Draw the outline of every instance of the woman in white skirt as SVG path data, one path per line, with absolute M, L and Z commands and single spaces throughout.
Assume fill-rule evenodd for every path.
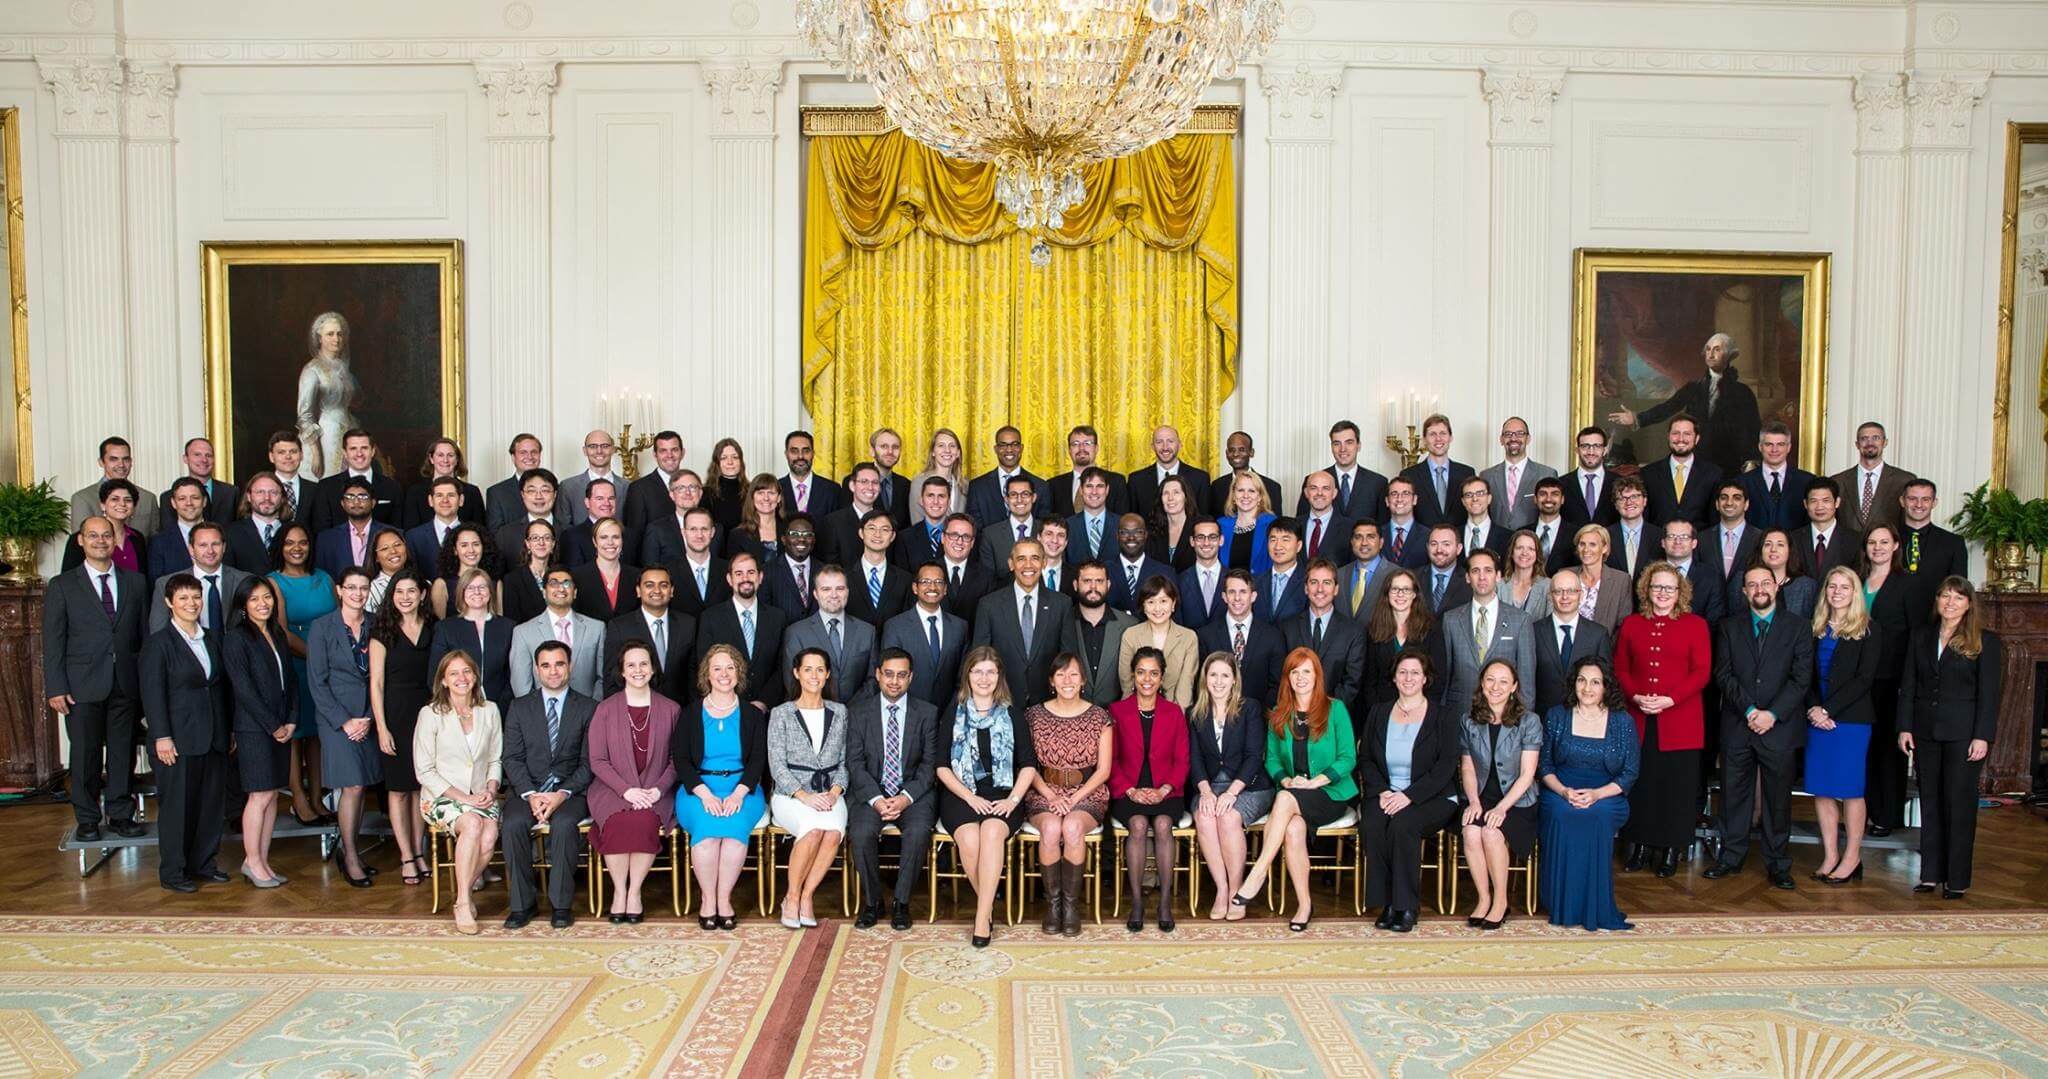
M 768 764 L 774 792 L 769 805 L 773 824 L 795 837 L 788 868 L 788 893 L 781 904 L 780 921 L 789 929 L 816 927 L 813 896 L 833 864 L 848 821 L 843 793 L 849 779 L 845 762 L 846 716 L 844 707 L 826 696 L 832 673 L 826 651 L 807 647 L 790 660 L 797 691 L 796 699 L 773 708 L 768 723 Z

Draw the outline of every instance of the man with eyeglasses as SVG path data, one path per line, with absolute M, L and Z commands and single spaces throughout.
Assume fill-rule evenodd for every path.
M 1867 420 L 1857 428 L 1855 439 L 1857 459 L 1853 466 L 1832 476 L 1846 505 L 1843 518 L 1858 532 L 1866 534 L 1877 523 L 1889 524 L 1896 532 L 1900 527 L 1901 498 L 1906 484 L 1916 478 L 1914 473 L 1887 462 L 1883 457 L 1889 444 L 1884 424 Z
M 545 457 L 540 439 L 532 433 L 522 432 L 514 437 L 507 450 L 514 468 L 511 475 L 488 488 L 485 495 L 486 509 L 486 526 L 495 534 L 506 525 L 516 521 L 523 524 L 528 519 L 523 492 L 524 477 L 533 470 L 544 468 Z M 554 523 L 558 529 L 569 524 L 567 512 L 556 513 Z
M 1587 523 L 1612 524 L 1617 518 L 1606 460 L 1610 445 L 1606 433 L 1599 426 L 1587 426 L 1577 431 L 1575 444 L 1578 466 L 1562 477 L 1564 500 L 1562 515 L 1573 533 L 1579 525 Z
M 668 482 L 665 509 L 648 520 L 642 528 L 637 564 L 647 566 L 668 564 L 682 557 L 687 545 L 684 539 L 684 529 L 689 511 L 703 505 L 704 486 L 701 478 L 694 470 L 683 468 L 677 470 Z M 714 546 L 723 539 L 714 526 L 712 541 Z
M 605 647 L 606 624 L 575 611 L 576 587 L 570 569 L 558 566 L 548 570 L 543 584 L 544 612 L 514 628 L 510 651 L 509 672 L 514 696 L 524 696 L 534 690 L 534 654 L 546 641 L 557 641 L 569 648 L 571 663 L 568 684 L 574 691 L 594 699 L 602 699 L 602 658 Z
M 1224 608 L 1222 590 L 1223 576 L 1228 567 L 1220 557 L 1223 542 L 1220 522 L 1212 518 L 1199 518 L 1189 526 L 1189 542 L 1196 555 L 1195 564 L 1180 572 L 1178 584 L 1181 600 L 1175 620 L 1190 629 L 1199 630 L 1220 615 Z
M 1081 510 L 1082 488 L 1089 470 L 1098 467 L 1099 442 L 1097 432 L 1092 426 L 1078 425 L 1069 432 L 1067 444 L 1071 467 L 1068 474 L 1056 477 L 1048 482 L 1051 498 L 1046 504 L 1051 515 L 1062 518 L 1069 518 Z M 1103 506 L 1109 513 L 1120 514 L 1131 508 L 1125 476 L 1105 469 L 1101 472 L 1105 482 Z
M 936 563 L 928 563 L 916 569 L 911 587 L 915 602 L 884 624 L 879 641 L 883 652 L 898 648 L 914 657 L 909 695 L 949 710 L 958 687 L 958 668 L 968 640 L 969 622 L 945 609 L 947 585 L 944 569 Z
M 359 476 L 340 477 L 338 503 L 340 516 L 337 524 L 316 534 L 314 564 L 337 582 L 345 569 L 368 565 L 377 535 L 383 532 L 398 532 L 395 528 L 373 517 L 373 488 L 371 482 Z M 330 481 L 322 481 L 323 488 Z
M 1617 520 L 1608 527 L 1610 541 L 1607 565 L 1625 572 L 1632 581 L 1647 566 L 1661 557 L 1662 529 L 1646 519 L 1647 494 L 1640 480 L 1631 476 L 1616 477 L 1613 485 Z
M 938 561 L 948 580 L 947 609 L 963 618 L 971 619 L 980 599 L 998 586 L 995 574 L 977 558 L 973 557 L 977 537 L 975 525 L 967 513 L 953 513 L 945 519 L 941 533 L 942 555 Z
M 593 480 L 602 479 L 612 482 L 615 491 L 624 489 L 625 481 L 612 466 L 617 449 L 614 437 L 609 431 L 595 429 L 587 433 L 583 441 L 583 452 L 588 468 L 561 480 L 560 493 L 572 525 L 584 523 L 591 518 L 586 506 L 585 491 Z
M 1697 557 L 1697 528 L 1691 521 L 1673 521 L 1663 529 L 1662 544 L 1664 558 L 1682 573 L 1692 585 L 1692 613 L 1700 615 L 1710 626 L 1717 625 L 1725 612 L 1726 579 L 1711 559 Z
M 1020 472 L 1009 477 L 1005 482 L 1004 498 L 1005 510 L 999 518 L 982 526 L 978 548 L 978 554 L 982 562 L 999 580 L 1007 577 L 1009 551 L 1019 539 L 1035 538 L 1040 533 L 1040 521 L 1034 512 L 1039 498 L 1038 486 L 1028 474 Z
M 896 534 L 894 522 L 886 510 L 876 507 L 868 511 L 859 524 L 858 537 L 859 549 L 850 562 L 841 563 L 847 573 L 850 592 L 848 610 L 851 615 L 880 628 L 911 604 L 913 574 L 890 561 L 888 556 Z
M 788 517 L 781 527 L 779 548 L 768 559 L 764 571 L 764 595 L 768 602 L 782 611 L 789 623 L 799 622 L 817 610 L 816 577 L 824 565 L 814 557 L 816 538 L 815 524 L 806 514 L 797 513 Z
M 817 520 L 818 536 L 817 551 L 820 558 L 843 566 L 858 558 L 863 547 L 860 530 L 869 512 L 879 508 L 878 498 L 882 487 L 879 469 L 874 463 L 865 461 L 855 465 L 843 484 L 846 503 Z M 896 530 L 891 527 L 892 542 Z
M 274 473 L 263 471 L 250 476 L 245 484 L 247 514 L 227 525 L 228 564 L 246 573 L 265 574 L 271 571 L 270 545 L 286 523 L 284 516 L 284 489 Z
M 554 474 L 546 468 L 534 467 L 518 476 L 520 507 L 517 514 L 496 528 L 493 538 L 501 554 L 509 560 L 516 560 L 525 549 L 526 530 L 533 521 L 544 521 L 556 530 L 558 537 L 567 527 L 567 514 L 561 507 L 558 495 L 558 483 Z
M 1539 715 L 1547 714 L 1550 708 L 1566 703 L 1571 687 L 1569 673 L 1572 662 L 1589 655 L 1611 657 L 1613 637 L 1605 627 L 1580 615 L 1585 588 L 1577 571 L 1566 567 L 1550 577 L 1550 611 L 1530 624 L 1528 632 L 1534 653 L 1534 680 L 1533 711 Z
M 1516 415 L 1503 422 L 1499 437 L 1505 459 L 1480 472 L 1492 494 L 1492 506 L 1499 523 L 1511 532 L 1528 526 L 1536 519 L 1536 508 L 1532 501 L 1536 484 L 1543 479 L 1557 477 L 1556 469 L 1527 457 L 1530 435 L 1526 421 Z
M 624 523 L 628 529 L 642 533 L 655 520 L 671 515 L 673 482 L 681 469 L 685 454 L 683 439 L 677 431 L 663 430 L 655 435 L 652 448 L 656 466 L 625 488 Z
M 1006 425 L 996 432 L 993 444 L 998 466 L 970 480 L 967 495 L 967 511 L 981 528 L 988 529 L 1011 513 L 1010 486 L 1013 479 L 1021 477 L 1029 483 L 1033 503 L 1050 502 L 1050 489 L 1047 481 L 1021 466 L 1024 447 L 1020 429 Z
M 1789 849 L 1790 806 L 1798 750 L 1805 742 L 1804 707 L 1814 665 L 1814 635 L 1805 621 L 1777 607 L 1778 583 L 1769 567 L 1748 568 L 1742 579 L 1747 609 L 1727 616 L 1719 626 L 1714 665 L 1714 681 L 1720 691 L 1720 747 L 1722 762 L 1721 846 L 1717 863 L 1701 874 L 1709 880 L 1739 873 L 1749 848 L 1752 814 L 1760 792 L 1763 808 L 1760 820 L 1767 877 L 1774 888 L 1794 890 Z
M 1140 617 L 1136 596 L 1143 583 L 1155 576 L 1173 580 L 1176 575 L 1170 565 L 1151 556 L 1146 549 L 1150 538 L 1144 518 L 1135 513 L 1128 513 L 1118 519 L 1116 531 L 1117 556 L 1108 562 L 1111 587 L 1108 601 L 1111 606 Z

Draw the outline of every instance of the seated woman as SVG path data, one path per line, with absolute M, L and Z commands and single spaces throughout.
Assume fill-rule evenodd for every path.
M 1533 848 L 1537 830 L 1536 781 L 1543 735 L 1541 719 L 1523 708 L 1515 666 L 1505 658 L 1495 658 L 1482 667 L 1478 691 L 1462 726 L 1461 784 L 1466 801 L 1462 819 L 1462 844 L 1478 898 L 1467 925 L 1490 930 L 1501 928 L 1509 911 L 1508 872 L 1511 859 L 1527 858 Z
M 1240 908 L 1258 893 L 1275 858 L 1284 850 L 1299 915 L 1288 923 L 1292 932 L 1306 931 L 1312 908 L 1309 884 L 1308 840 L 1316 830 L 1337 820 L 1358 791 L 1353 777 L 1358 749 L 1345 705 L 1326 696 L 1321 663 L 1313 649 L 1300 647 L 1290 651 L 1283 664 L 1283 685 L 1277 690 L 1278 701 L 1267 717 L 1265 769 L 1280 786 L 1265 826 L 1261 854 L 1230 902 Z
M 795 837 L 788 865 L 788 890 L 781 907 L 781 924 L 790 929 L 817 927 L 813 906 L 814 894 L 833 864 L 847 824 L 847 808 L 843 795 L 848 782 L 845 751 L 846 711 L 827 691 L 832 677 L 829 657 L 823 649 L 805 648 L 789 660 L 797 689 L 796 699 L 776 706 L 769 715 L 767 736 L 768 768 L 776 790 L 769 802 L 773 824 Z
M 585 799 L 593 822 L 591 843 L 612 879 L 614 891 L 608 919 L 612 924 L 639 924 L 645 915 L 640 889 L 662 845 L 661 832 L 675 823 L 672 798 L 677 772 L 673 761 L 659 749 L 671 744 L 680 711 L 679 705 L 651 688 L 654 666 L 651 644 L 632 640 L 618 653 L 618 676 L 625 688 L 598 704 L 585 739 L 594 781 Z
M 993 905 L 1006 860 L 1008 837 L 1023 817 L 1022 800 L 1035 778 L 1037 763 L 1032 734 L 1003 677 L 1000 655 L 992 646 L 976 646 L 963 657 L 961 684 L 944 736 L 945 757 L 935 773 L 944 788 L 938 802 L 941 821 L 953 840 L 975 893 L 976 906 L 970 938 L 974 948 L 987 947 L 991 937 Z
M 1136 604 L 1142 620 L 1124 630 L 1119 648 L 1118 668 L 1121 688 L 1126 697 L 1135 692 L 1133 665 L 1136 654 L 1143 648 L 1150 648 L 1162 654 L 1162 680 L 1159 694 L 1184 710 L 1193 700 L 1200 647 L 1195 632 L 1174 620 L 1179 606 L 1179 591 L 1173 582 L 1162 576 L 1153 576 L 1141 583 L 1136 594 Z
M 1257 701 L 1243 697 L 1241 672 L 1231 652 L 1217 650 L 1203 660 L 1201 685 L 1191 717 L 1190 748 L 1190 787 L 1195 793 L 1194 822 L 1202 857 L 1218 890 L 1208 918 L 1212 920 L 1242 920 L 1246 911 L 1228 902 L 1243 880 L 1247 847 L 1246 826 L 1263 818 L 1273 804 L 1273 785 L 1264 768 L 1264 726 Z
M 1189 757 L 1189 725 L 1181 708 L 1161 694 L 1165 661 L 1159 648 L 1139 647 L 1132 662 L 1134 693 L 1110 705 L 1115 734 L 1110 787 L 1113 797 L 1111 812 L 1127 829 L 1125 860 L 1133 906 L 1126 927 L 1136 933 L 1144 928 L 1142 881 L 1145 875 L 1148 842 L 1157 866 L 1160 931 L 1173 932 L 1174 873 L 1176 850 L 1173 833 L 1186 806 L 1185 792 Z
M 458 931 L 471 936 L 479 932 L 471 893 L 496 847 L 500 814 L 498 797 L 502 776 L 502 722 L 497 707 L 478 694 L 479 678 L 474 659 L 459 650 L 443 657 L 432 678 L 432 699 L 417 713 L 411 740 L 412 765 L 423 795 L 421 810 L 425 820 L 456 835 L 454 920 Z
M 737 924 L 730 895 L 745 863 L 748 841 L 766 813 L 762 789 L 767 769 L 767 713 L 740 698 L 739 691 L 748 678 L 747 663 L 735 647 L 721 643 L 710 648 L 699 663 L 695 686 L 700 699 L 684 710 L 676 727 L 671 749 L 676 785 L 674 816 L 690 842 L 692 867 L 702 896 L 698 921 L 700 929 L 732 930 Z
M 1041 931 L 1077 937 L 1080 932 L 1080 900 L 1086 853 L 1086 840 L 1108 816 L 1113 737 L 1109 713 L 1083 696 L 1086 678 L 1080 657 L 1067 651 L 1055 657 L 1050 670 L 1051 698 L 1024 713 L 1039 760 L 1031 790 L 1025 799 L 1025 812 L 1040 836 L 1039 857 L 1047 898 L 1047 910 Z
M 1640 772 L 1640 745 L 1617 683 L 1604 659 L 1587 655 L 1571 663 L 1572 704 L 1554 706 L 1546 716 L 1538 774 L 1544 789 L 1539 798 L 1541 842 L 1545 853 L 1540 866 L 1539 891 L 1552 925 L 1579 925 L 1588 930 L 1633 928 L 1616 904 L 1613 889 L 1613 851 L 1616 835 L 1629 814 L 1628 792 Z
M 1361 794 L 1359 834 L 1366 853 L 1366 905 L 1382 908 L 1376 923 L 1380 928 L 1409 933 L 1417 923 L 1420 903 L 1421 846 L 1425 838 L 1440 831 L 1457 816 L 1457 779 L 1462 743 L 1457 713 L 1425 696 L 1431 673 L 1426 656 L 1416 653 L 1402 656 L 1394 667 L 1395 701 L 1373 708 L 1365 725 L 1358 754 Z

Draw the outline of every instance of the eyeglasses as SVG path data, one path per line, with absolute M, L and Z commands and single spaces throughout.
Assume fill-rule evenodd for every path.
M 584 444 L 584 448 L 588 450 L 601 449 L 614 449 L 614 444 L 607 442 L 591 442 Z
M 1649 591 L 1653 593 L 1675 593 L 1679 590 L 1677 585 L 1659 584 L 1654 584 L 1649 587 Z
M 1022 444 L 1020 440 L 1011 439 L 1013 440 L 1000 440 L 995 443 L 997 448 L 1019 448 Z
M 974 537 L 973 534 L 955 531 L 946 531 L 942 533 L 943 539 L 948 540 L 973 541 Z

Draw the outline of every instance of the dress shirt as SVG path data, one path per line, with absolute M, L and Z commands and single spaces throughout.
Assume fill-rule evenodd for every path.
M 172 626 L 193 654 L 208 677 L 212 677 L 212 664 L 206 645 L 205 633 L 203 629 L 195 636 L 189 636 L 173 621 Z
M 1539 547 L 1547 559 L 1554 544 L 1564 531 L 1565 525 L 1561 516 L 1547 520 L 1539 517 L 1531 527 L 1538 537 Z
M 1412 516 L 1405 521 L 1390 518 L 1388 523 L 1387 536 L 1387 547 L 1390 551 L 1398 546 L 1405 552 L 1407 543 L 1413 534 L 1415 521 Z M 1401 540 L 1397 544 L 1397 537 Z
M 281 528 L 283 522 L 277 518 L 266 518 L 258 514 L 252 513 L 249 519 L 257 531 L 258 535 L 267 547 L 272 541 L 277 530 Z
M 558 724 L 566 720 L 566 697 L 568 692 L 566 684 L 562 690 L 553 692 L 541 689 L 542 700 L 541 705 L 544 718 L 551 702 L 554 706 Z M 524 798 L 541 793 L 555 793 L 570 794 L 574 793 L 573 789 L 565 785 L 554 785 L 545 790 L 531 790 L 521 792 L 519 797 Z M 551 743 L 547 748 L 551 758 L 556 747 Z
M 1273 570 L 1271 575 L 1272 585 L 1272 594 L 1269 598 L 1269 602 L 1277 606 L 1281 597 L 1284 593 L 1294 571 L 1293 567 L 1283 571 L 1278 569 Z
M 899 763 L 899 773 L 901 769 L 900 758 L 907 743 L 902 730 L 908 708 L 908 696 L 892 698 L 877 693 L 877 700 L 884 732 L 882 746 L 886 747 L 890 742 L 889 729 L 893 726 L 896 730 L 895 742 L 898 747 Z M 885 799 L 881 794 L 870 798 L 867 804 L 872 807 Z M 909 802 L 914 802 L 914 798 L 907 789 L 899 789 L 899 793 Z M 877 762 L 886 772 L 887 760 L 878 758 Z M 895 718 L 890 717 L 893 708 Z M 886 754 L 885 747 L 879 753 Z
M 1020 628 L 1026 618 L 1025 611 L 1029 610 L 1029 617 L 1033 623 L 1033 627 L 1035 632 L 1037 615 L 1036 608 L 1036 591 L 1026 591 L 1020 587 L 1013 585 L 1013 593 L 1019 614 L 1020 622 Z M 1027 638 L 1026 644 L 1028 648 L 1030 642 Z
M 355 564 L 362 565 L 366 560 L 367 554 L 368 534 L 370 527 L 370 521 L 366 519 L 359 527 L 354 522 L 349 522 L 349 532 Z
M 1640 547 L 1641 532 L 1643 520 L 1639 519 L 1632 524 L 1626 519 L 1618 521 L 1622 535 L 1624 561 L 1630 569 L 1636 568 Z
M 1214 564 L 1204 565 L 1198 562 L 1195 568 L 1197 572 L 1199 585 L 1202 594 L 1201 607 L 1205 613 L 1214 602 L 1216 585 L 1223 568 L 1220 561 Z
M 1139 577 L 1143 564 L 1142 560 L 1134 561 L 1124 557 L 1120 562 L 1124 578 L 1132 592 L 1132 598 L 1135 603 L 1136 591 L 1141 582 Z
M 1575 616 L 1567 621 L 1559 621 L 1553 609 L 1550 615 L 1553 621 L 1561 656 L 1568 665 L 1571 657 L 1565 649 L 1568 633 L 1575 640 L 1578 632 L 1579 618 Z
M 1732 575 L 1738 545 L 1744 530 L 1741 524 L 1731 526 L 1723 525 L 1720 529 L 1724 577 Z
M 1497 590 L 1489 599 L 1482 601 L 1475 596 L 1470 603 L 1472 622 L 1475 632 L 1483 616 L 1490 640 L 1499 625 L 1499 594 Z
M 1510 460 L 1503 460 L 1503 468 L 1505 481 L 1505 489 L 1506 509 L 1512 514 L 1517 495 L 1520 477 L 1526 464 L 1526 459 L 1520 463 Z
M 1466 549 L 1467 553 L 1484 545 L 1486 539 L 1491 528 L 1490 518 L 1484 517 L 1470 517 L 1467 522 L 1465 531 Z
M 94 581 L 95 591 L 103 601 L 114 613 L 119 611 L 119 589 L 115 582 L 116 567 L 110 563 L 105 571 L 93 569 L 88 565 L 89 572 Z
M 574 640 L 574 622 L 575 616 L 573 610 L 557 612 L 551 606 L 545 613 L 555 640 L 571 647 L 573 656 Z
M 1334 539 L 1330 534 L 1330 519 L 1333 513 L 1327 510 L 1319 514 L 1311 514 L 1304 522 L 1303 542 L 1311 553 L 1310 557 L 1319 556 L 1322 549 L 1328 546 Z M 1309 543 L 1312 537 L 1315 543 Z
M 1020 519 L 1013 516 L 1008 519 L 1009 530 L 1018 539 L 1029 538 L 1032 519 L 1028 517 Z
M 1180 464 L 1177 460 L 1171 465 L 1159 465 L 1155 466 L 1157 481 L 1163 485 L 1164 479 L 1177 474 Z
M 964 584 L 964 578 L 967 568 L 967 562 L 955 562 L 945 558 L 942 562 L 945 568 L 949 590 Z

